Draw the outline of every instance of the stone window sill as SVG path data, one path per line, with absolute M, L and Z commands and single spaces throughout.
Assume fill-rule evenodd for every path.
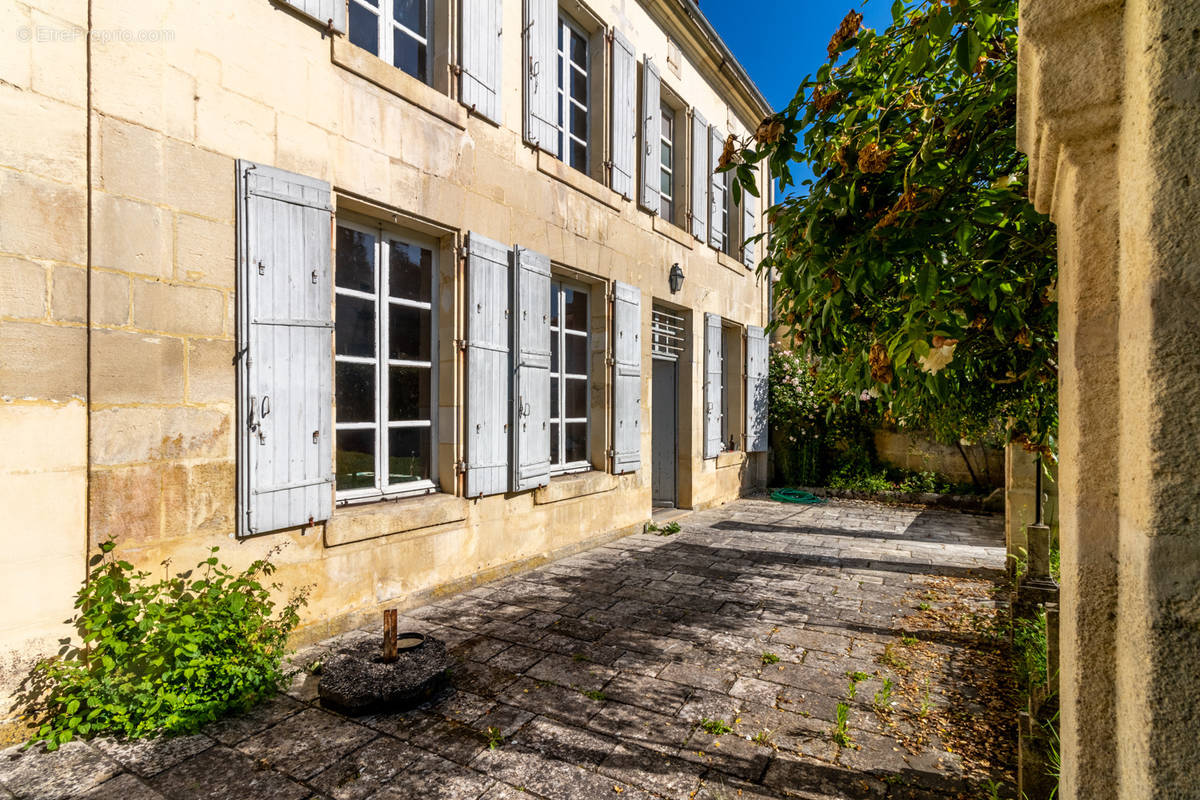
M 461 104 L 363 49 L 351 43 L 343 37 L 334 36 L 332 40 L 331 57 L 333 63 L 462 130 L 466 129 L 468 112 Z
M 536 505 L 547 504 L 610 491 L 618 486 L 618 478 L 606 472 L 595 470 L 587 472 L 558 476 L 551 479 L 548 485 L 534 490 L 533 500 Z
M 545 151 L 538 149 L 537 154 L 537 167 L 540 172 L 554 178 L 580 192 L 615 210 L 620 210 L 620 204 L 625 198 L 584 173 L 569 166 Z
M 728 255 L 722 251 L 716 251 L 718 262 L 723 266 L 739 274 L 744 275 L 751 271 L 741 262 Z
M 697 240 L 682 228 L 670 222 L 663 219 L 659 215 L 654 215 L 652 224 L 655 231 L 665 236 L 680 245 L 688 249 L 692 249 Z
M 337 508 L 325 529 L 326 546 L 333 546 L 419 530 L 466 520 L 469 503 L 466 499 L 443 493 L 436 493 L 415 497 Z
M 716 461 L 716 468 L 720 469 L 737 466 L 743 464 L 746 460 L 747 456 L 744 451 L 725 451 L 718 454 Z

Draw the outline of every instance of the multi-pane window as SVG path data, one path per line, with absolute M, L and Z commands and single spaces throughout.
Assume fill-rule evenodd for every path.
M 736 391 L 735 372 L 738 365 L 738 352 L 741 343 L 739 329 L 729 326 L 723 326 L 721 341 L 721 367 L 722 371 L 721 388 L 721 428 L 722 450 L 730 451 L 738 449 L 736 441 L 737 426 L 733 414 L 735 398 L 733 392 Z
M 729 226 L 730 222 L 729 205 L 728 173 L 722 173 L 717 175 L 713 185 L 714 198 L 716 209 L 715 213 L 720 214 L 722 237 L 719 249 L 728 254 L 730 249 L 729 244 L 731 240 Z
M 550 456 L 552 473 L 591 469 L 588 461 L 589 373 L 589 358 L 588 293 L 583 287 L 567 282 L 553 281 L 550 298 L 551 368 Z
M 589 90 L 588 36 L 574 23 L 563 15 L 559 20 L 558 39 L 558 79 L 557 86 L 559 106 L 558 118 L 559 152 L 563 161 L 574 168 L 586 172 L 588 167 L 588 140 Z
M 348 36 L 351 42 L 371 52 L 425 83 L 429 83 L 430 0 L 348 0 L 349 8 Z
M 667 221 L 675 222 L 673 193 L 674 181 L 674 145 L 675 111 L 664 103 L 661 107 L 660 160 L 660 216 Z
M 434 244 L 419 237 L 390 232 L 380 228 L 339 221 L 337 228 L 335 290 L 336 486 L 339 500 L 432 490 L 435 467 L 434 427 L 436 371 L 436 305 L 433 301 L 437 271 Z

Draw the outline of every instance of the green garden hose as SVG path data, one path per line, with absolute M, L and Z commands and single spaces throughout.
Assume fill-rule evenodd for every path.
M 792 488 L 785 488 L 772 491 L 770 498 L 779 502 L 799 504 L 817 504 L 825 502 L 824 499 L 808 492 Z

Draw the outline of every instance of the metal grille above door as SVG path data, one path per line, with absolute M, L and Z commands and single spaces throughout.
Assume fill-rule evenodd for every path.
M 652 357 L 677 361 L 684 347 L 684 317 L 655 306 L 652 310 Z

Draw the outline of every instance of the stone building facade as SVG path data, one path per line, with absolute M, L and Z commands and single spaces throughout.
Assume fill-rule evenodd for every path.
M 1195 346 L 1200 298 L 1200 0 L 1021 0 L 1017 144 L 1030 158 L 1030 199 L 1058 225 L 1060 334 L 1060 466 L 1058 476 L 1061 547 L 1060 693 L 1062 769 L 1060 796 L 1068 800 L 1138 800 L 1200 797 L 1200 497 L 1200 406 L 1200 349 Z
M 765 345 L 768 293 L 744 239 L 761 229 L 759 198 L 737 203 L 713 165 L 726 135 L 747 136 L 770 109 L 691 0 L 225 0 L 182 4 L 159 0 L 0 0 L 0 494 L 7 554 L 0 567 L 0 661 L 8 689 L 31 658 L 56 648 L 92 547 L 111 536 L 126 557 L 144 567 L 193 564 L 212 547 L 241 565 L 281 544 L 279 577 L 287 587 L 314 586 L 300 637 L 314 638 L 369 617 L 383 604 L 404 606 L 641 528 L 656 502 L 697 509 L 729 501 L 765 479 Z

